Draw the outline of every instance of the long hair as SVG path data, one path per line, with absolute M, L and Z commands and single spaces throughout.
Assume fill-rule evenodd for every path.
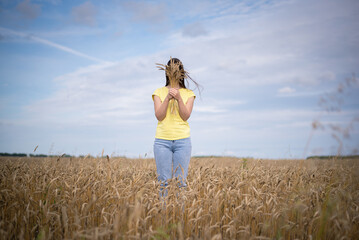
M 182 76 L 178 78 L 179 87 L 183 88 L 187 88 L 186 85 L 189 85 L 188 80 L 189 78 L 195 85 L 199 92 L 200 95 L 201 93 L 201 87 L 196 81 L 192 79 L 187 71 L 185 71 L 182 62 L 177 58 L 171 58 L 167 63 L 166 68 L 162 69 L 164 70 L 167 69 L 174 64 L 178 65 L 179 67 L 178 69 L 182 72 L 184 73 L 179 75 Z M 166 80 L 165 86 L 169 86 L 170 84 L 170 80 L 166 71 L 165 70 Z
M 185 70 L 184 69 L 182 62 L 177 58 L 172 58 L 168 61 L 167 66 L 172 66 L 170 65 L 175 64 L 179 65 L 179 70 L 181 71 Z M 185 79 L 185 75 L 184 74 L 182 75 L 183 77 L 178 80 L 179 82 L 179 86 L 182 88 L 186 88 L 186 85 L 184 79 Z M 166 82 L 165 86 L 169 86 L 170 85 L 170 81 L 168 76 L 167 73 L 165 73 L 166 77 Z M 189 78 L 189 75 L 188 76 Z

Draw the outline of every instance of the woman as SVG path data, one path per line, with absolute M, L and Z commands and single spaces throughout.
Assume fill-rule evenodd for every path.
M 186 186 L 186 180 L 191 154 L 191 149 L 190 128 L 187 121 L 191 115 L 195 96 L 192 90 L 187 89 L 184 80 L 187 78 L 191 79 L 198 88 L 198 84 L 189 77 L 188 73 L 184 70 L 183 65 L 179 59 L 175 58 L 171 58 L 166 65 L 161 65 L 160 69 L 166 71 L 166 85 L 155 90 L 152 96 L 154 103 L 155 116 L 158 120 L 154 145 L 154 155 L 156 163 L 158 178 L 162 186 L 167 186 L 168 180 L 174 177 L 179 179 L 180 187 Z

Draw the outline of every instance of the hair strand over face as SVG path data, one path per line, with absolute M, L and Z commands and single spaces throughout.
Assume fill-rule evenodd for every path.
M 175 87 L 186 88 L 185 79 L 186 79 L 188 86 L 188 79 L 190 79 L 196 86 L 200 94 L 200 85 L 190 77 L 189 73 L 185 70 L 182 63 L 178 58 L 174 58 L 170 57 L 170 59 L 167 64 L 167 65 L 156 63 L 157 66 L 159 70 L 161 70 L 165 71 L 166 77 L 166 85 L 164 86 L 170 86 L 171 88 Z M 171 109 L 171 113 L 175 112 L 174 111 L 175 106 L 176 108 L 174 101 L 171 100 L 170 103 Z

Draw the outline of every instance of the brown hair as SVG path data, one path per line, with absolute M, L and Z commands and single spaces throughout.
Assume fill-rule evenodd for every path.
M 173 65 L 178 65 L 178 69 L 180 72 L 180 74 L 177 74 L 178 78 L 179 78 L 178 81 L 180 87 L 183 88 L 187 88 L 186 85 L 188 85 L 188 79 L 190 79 L 196 86 L 200 94 L 201 89 L 200 89 L 201 87 L 196 81 L 192 79 L 187 71 L 185 71 L 182 62 L 177 58 L 170 58 L 170 59 L 165 67 L 166 81 L 165 87 L 170 85 L 170 80 L 168 74 L 168 69 L 172 69 Z

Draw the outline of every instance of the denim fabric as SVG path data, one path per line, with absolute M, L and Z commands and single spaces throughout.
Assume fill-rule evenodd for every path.
M 176 140 L 166 140 L 155 138 L 154 145 L 154 155 L 156 163 L 158 178 L 162 186 L 167 186 L 167 180 L 174 178 L 178 178 L 180 181 L 180 187 L 186 187 L 186 179 L 188 172 L 188 167 L 190 162 L 192 145 L 191 147 L 191 139 L 187 138 Z

